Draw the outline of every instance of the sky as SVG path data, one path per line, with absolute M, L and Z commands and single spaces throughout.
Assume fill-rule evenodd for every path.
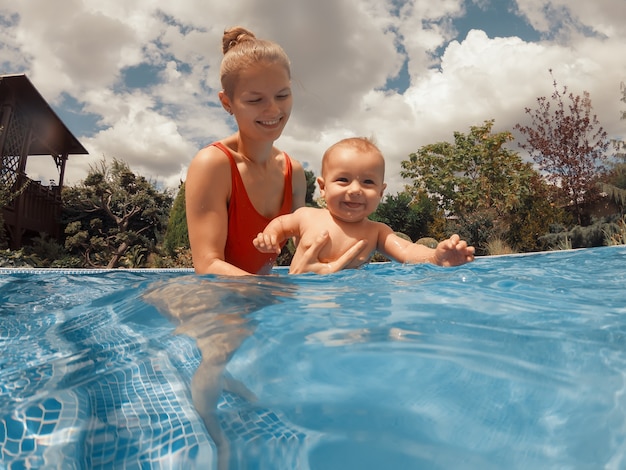
M 372 137 L 386 156 L 387 194 L 396 194 L 409 182 L 400 178 L 400 162 L 426 144 L 453 140 L 454 131 L 468 133 L 471 127 L 494 119 L 494 132 L 512 131 L 516 123 L 528 124 L 525 108 L 535 106 L 537 97 L 552 95 L 553 79 L 576 95 L 589 91 L 594 111 L 610 138 L 623 139 L 626 133 L 620 87 L 626 80 L 626 2 L 622 0 L 320 0 L 238 0 L 227 1 L 170 0 L 0 0 L 0 74 L 24 73 L 87 150 L 89 156 L 69 156 L 64 184 L 80 184 L 91 166 L 115 158 L 127 162 L 132 170 L 164 187 L 177 188 L 196 152 L 202 147 L 235 131 L 234 120 L 219 106 L 219 66 L 222 58 L 221 41 L 224 29 L 241 24 L 259 37 L 280 43 L 291 59 L 294 106 L 289 123 L 276 145 L 318 175 L 322 153 L 333 143 L 348 136 Z M 30 157 L 27 176 L 44 181 L 58 176 L 52 158 Z M 515 141 L 511 147 L 525 157 Z

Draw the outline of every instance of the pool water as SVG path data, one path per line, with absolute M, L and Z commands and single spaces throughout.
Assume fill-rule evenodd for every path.
M 376 264 L 327 276 L 307 275 L 290 276 L 280 269 L 272 276 L 242 278 L 197 277 L 188 271 L 76 271 L 0 270 L 0 468 L 91 468 L 337 469 L 462 469 L 626 468 L 626 246 L 476 259 L 469 265 L 451 268 L 424 265 Z

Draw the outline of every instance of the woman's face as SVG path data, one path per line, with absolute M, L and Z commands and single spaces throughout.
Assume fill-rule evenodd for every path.
M 240 133 L 261 141 L 269 140 L 273 141 L 279 138 L 290 116 L 293 103 L 289 73 L 284 66 L 277 63 L 258 63 L 240 72 L 233 89 L 232 98 L 227 97 L 222 91 L 220 98 L 224 107 L 232 112 L 237 122 Z

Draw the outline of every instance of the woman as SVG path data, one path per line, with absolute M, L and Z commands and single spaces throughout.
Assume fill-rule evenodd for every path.
M 292 105 L 291 80 L 289 59 L 281 47 L 274 42 L 258 39 L 249 31 L 239 26 L 225 31 L 223 38 L 223 59 L 220 71 L 222 90 L 218 93 L 221 104 L 236 120 L 238 129 L 235 133 L 200 150 L 190 164 L 185 185 L 187 218 L 190 243 L 195 271 L 199 274 L 243 275 L 269 273 L 276 259 L 276 253 L 260 253 L 253 245 L 253 240 L 273 218 L 291 212 L 305 204 L 306 182 L 302 165 L 274 146 L 275 140 L 279 138 L 290 116 Z M 329 271 L 329 265 L 317 260 L 318 253 L 328 240 L 327 233 L 320 233 L 313 245 L 293 259 L 290 273 Z M 358 255 L 365 243 L 361 240 L 351 248 L 330 267 L 330 271 L 338 271 Z

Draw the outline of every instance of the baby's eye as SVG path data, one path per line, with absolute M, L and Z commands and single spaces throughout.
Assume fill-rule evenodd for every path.
M 364 179 L 364 183 L 370 185 L 376 184 L 375 183 L 374 181 L 370 179 L 366 179 L 365 181 Z
M 336 179 L 337 182 L 341 182 L 344 183 L 348 182 L 348 179 L 344 177 L 340 177 Z

